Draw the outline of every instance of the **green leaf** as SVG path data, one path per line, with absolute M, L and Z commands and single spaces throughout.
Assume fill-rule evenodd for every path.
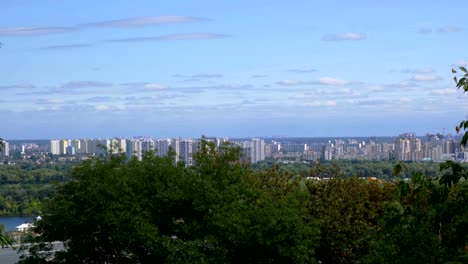
M 455 76 L 454 75 L 453 79 L 455 83 L 458 83 L 457 77 Z
M 468 139 L 468 132 L 465 132 L 465 133 L 461 141 L 461 145 L 465 147 L 467 145 Z
M 460 65 L 459 69 L 466 73 L 468 73 L 467 69 L 465 67 L 461 66 Z
M 401 163 L 396 164 L 393 168 L 393 171 L 392 172 L 393 176 L 396 176 L 400 174 L 401 170 Z
M 460 79 L 457 84 L 457 88 L 459 88 L 463 86 L 466 82 L 466 78 L 464 77 Z

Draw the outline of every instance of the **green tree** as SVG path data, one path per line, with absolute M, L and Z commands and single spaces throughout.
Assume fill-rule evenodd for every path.
M 392 184 L 360 179 L 354 177 L 344 179 L 336 178 L 323 181 L 318 181 L 312 180 L 307 182 L 307 186 L 311 195 L 311 201 L 309 208 L 311 216 L 319 222 L 320 230 L 320 243 L 317 249 L 317 258 L 323 263 L 359 263 L 367 253 L 369 248 L 369 237 L 377 231 L 378 227 L 377 223 L 384 210 L 385 202 L 390 201 L 393 188 Z
M 309 200 L 307 191 L 298 179 L 292 179 L 291 175 L 273 170 L 265 172 L 256 172 L 238 162 L 240 150 L 228 144 L 217 148 L 210 142 L 203 140 L 195 157 L 195 166 L 187 167 L 180 163 L 174 163 L 174 156 L 157 157 L 148 152 L 141 161 L 114 155 L 87 161 L 73 170 L 72 181 L 60 187 L 57 193 L 43 208 L 43 218 L 37 225 L 38 240 L 29 250 L 29 254 L 23 256 L 20 263 L 32 263 L 52 257 L 56 263 L 234 263 L 242 262 L 253 263 L 313 263 L 315 242 L 318 238 L 318 228 L 310 217 L 304 204 Z M 53 253 L 50 241 L 64 241 L 65 250 Z
M 6 234 L 4 225 L 2 224 L 0 224 L 0 245 L 2 248 L 10 246 L 12 246 L 12 239 Z

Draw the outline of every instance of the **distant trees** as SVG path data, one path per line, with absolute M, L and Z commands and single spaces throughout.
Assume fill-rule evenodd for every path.
M 0 215 L 37 215 L 40 210 L 40 204 L 46 199 L 52 196 L 58 186 L 69 179 L 68 175 L 68 166 L 64 165 L 53 167 L 25 164 L 18 164 L 14 165 L 8 165 L 0 166 Z

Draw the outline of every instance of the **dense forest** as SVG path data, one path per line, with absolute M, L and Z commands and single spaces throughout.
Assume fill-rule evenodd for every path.
M 70 168 L 78 163 L 37 164 L 33 163 L 21 163 L 10 165 L 0 165 L 0 215 L 6 216 L 29 215 L 36 215 L 40 214 L 40 206 L 42 202 L 52 196 L 58 186 L 66 182 L 70 179 Z M 252 165 L 252 168 L 259 171 L 268 169 L 274 166 L 280 170 L 290 174 L 302 177 L 307 177 L 311 176 L 348 178 L 351 177 L 375 177 L 381 179 L 392 179 L 393 162 L 383 161 L 345 160 L 326 161 L 322 163 L 314 162 L 286 164 L 277 164 L 272 160 L 267 160 Z M 439 173 L 439 164 L 435 163 L 407 163 L 409 169 L 405 176 L 410 177 L 413 172 L 420 171 L 429 176 L 437 176 Z
M 451 162 L 439 164 L 437 176 L 427 176 L 421 171 L 413 171 L 411 179 L 405 179 L 410 170 L 407 164 L 399 163 L 391 169 L 394 179 L 373 180 L 354 177 L 342 177 L 341 169 L 335 163 L 325 164 L 314 163 L 306 175 L 331 179 L 325 180 L 308 179 L 286 167 L 275 165 L 264 168 L 254 167 L 239 162 L 239 149 L 227 144 L 218 149 L 211 142 L 203 141 L 200 150 L 195 157 L 195 165 L 188 167 L 181 163 L 174 163 L 173 157 L 156 157 L 149 153 L 141 160 L 112 155 L 87 161 L 72 170 L 71 180 L 60 186 L 55 194 L 42 205 L 43 219 L 36 223 L 36 238 L 19 263 L 70 263 L 333 263 L 468 263 L 468 202 L 467 169 L 459 164 Z M 65 241 L 66 251 L 54 251 L 52 241 Z
M 48 165 L 42 164 L 42 165 L 31 163 L 22 163 L 10 165 L 0 165 L 0 215 L 16 216 L 17 215 L 39 215 L 41 202 L 50 197 L 56 190 L 57 186 L 65 182 L 70 178 L 68 175 L 72 164 Z

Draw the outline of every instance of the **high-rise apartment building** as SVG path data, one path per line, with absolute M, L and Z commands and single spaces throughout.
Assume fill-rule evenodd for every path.
M 170 148 L 175 152 L 175 162 L 177 162 L 179 161 L 180 149 L 180 144 L 181 140 L 179 139 L 172 139 Z
M 142 158 L 143 153 L 142 148 L 142 143 L 140 140 L 136 139 L 130 139 L 132 140 L 127 140 L 126 144 L 127 148 L 126 154 L 128 158 L 137 157 L 140 161 Z
M 186 139 L 188 140 L 181 140 L 179 144 L 179 160 L 184 162 L 186 165 L 187 166 L 191 166 L 193 163 L 193 156 L 194 152 L 193 149 L 194 141 L 190 139 Z
M 5 157 L 9 156 L 10 148 L 9 143 L 7 141 L 3 140 L 2 141 L 3 145 L 2 152 L 3 157 Z
M 263 139 L 252 139 L 251 144 L 251 163 L 256 163 L 265 159 L 265 143 Z
M 60 155 L 60 140 L 50 140 L 49 147 L 49 152 L 54 155 Z
M 66 149 L 68 146 L 68 140 L 63 140 L 63 139 L 59 141 L 59 155 L 65 155 L 66 153 Z
M 159 139 L 155 141 L 155 145 L 156 153 L 159 157 L 167 156 L 169 152 L 169 149 L 171 145 L 171 140 L 169 139 Z
M 444 147 L 443 152 L 445 154 L 454 154 L 455 152 L 455 141 L 451 139 L 450 140 L 446 140 L 444 143 Z

